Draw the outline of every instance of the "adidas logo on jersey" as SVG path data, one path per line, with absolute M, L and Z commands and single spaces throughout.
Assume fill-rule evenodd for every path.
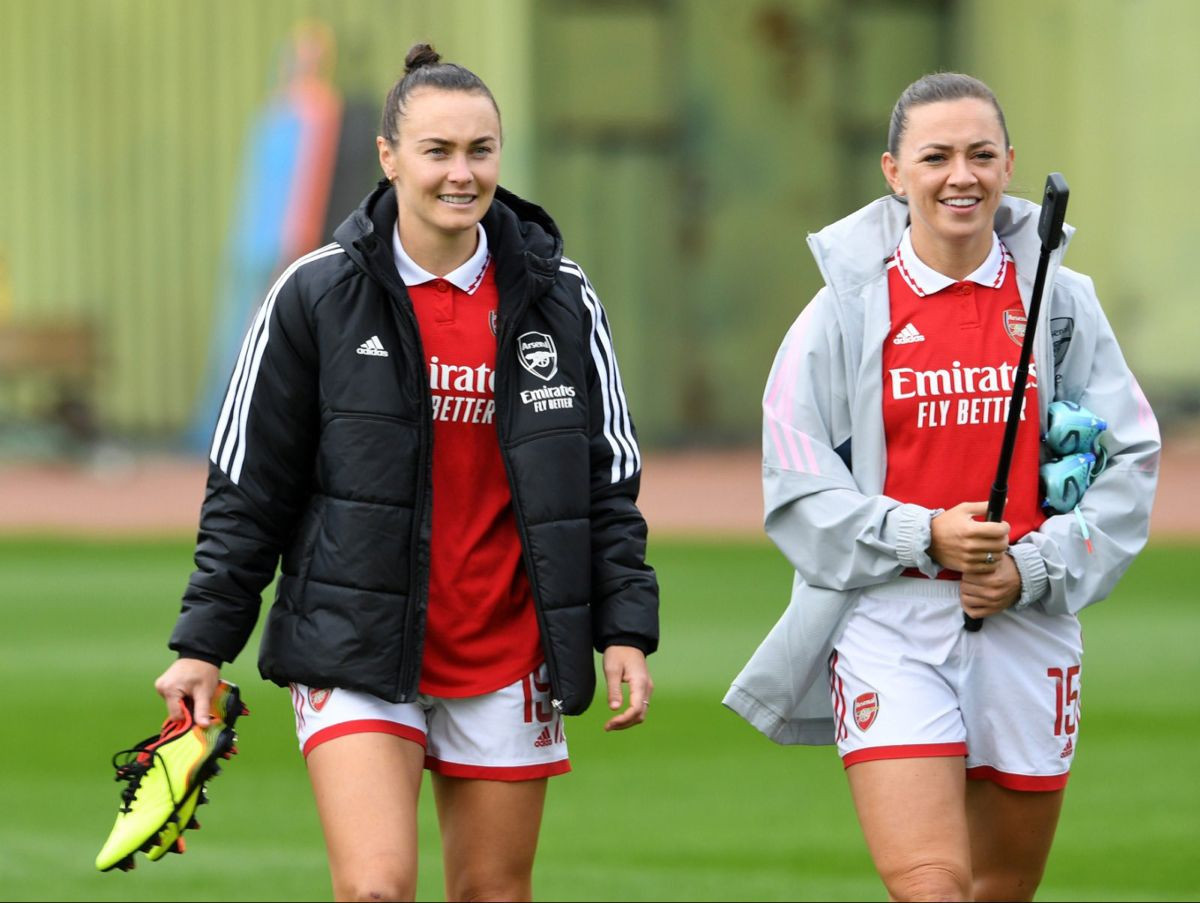
M 1073 754 L 1073 744 L 1071 738 L 1068 739 L 1060 755 L 1060 758 L 1067 758 Z
M 925 341 L 925 337 L 918 331 L 914 325 L 910 322 L 904 326 L 894 338 L 893 343 L 899 345 L 908 344 Z
M 544 727 L 534 743 L 535 748 L 543 748 L 552 745 L 553 741 L 550 731 L 548 727 Z
M 384 348 L 377 335 L 372 337 L 360 345 L 357 349 L 357 353 L 361 355 L 386 357 L 390 356 Z

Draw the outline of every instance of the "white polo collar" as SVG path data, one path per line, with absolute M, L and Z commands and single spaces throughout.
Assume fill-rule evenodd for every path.
M 895 255 L 900 273 L 911 289 L 920 297 L 934 294 L 960 281 L 970 281 L 989 288 L 998 288 L 1003 284 L 1012 256 L 993 231 L 991 249 L 988 256 L 978 268 L 962 280 L 955 280 L 931 268 L 920 259 L 913 248 L 911 237 L 911 225 L 905 229 Z
M 481 283 L 490 260 L 490 256 L 486 233 L 481 224 L 477 224 L 477 248 L 470 258 L 456 269 L 442 277 L 435 276 L 416 264 L 403 248 L 398 229 L 393 229 L 393 248 L 395 263 L 400 276 L 406 286 L 420 285 L 441 278 L 467 294 L 473 294 Z

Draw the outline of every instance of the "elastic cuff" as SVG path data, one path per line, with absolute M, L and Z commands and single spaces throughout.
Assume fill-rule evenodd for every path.
M 927 577 L 935 578 L 942 567 L 929 556 L 928 551 L 931 541 L 931 522 L 934 517 L 942 513 L 944 509 L 928 509 L 918 505 L 905 503 L 892 510 L 888 515 L 889 520 L 895 518 L 896 528 L 896 551 L 899 562 L 906 567 L 916 568 Z
M 1024 542 L 1010 546 L 1007 552 L 1014 560 L 1021 580 L 1021 595 L 1011 608 L 1014 610 L 1022 610 L 1039 601 L 1048 592 L 1049 583 L 1044 561 L 1037 549 L 1032 543 Z
M 177 650 L 179 659 L 193 659 L 200 660 L 219 668 L 222 666 L 223 662 L 221 658 L 189 649 L 179 648 Z
M 657 642 L 652 641 L 645 637 L 636 635 L 617 635 L 604 638 L 602 643 L 597 643 L 597 651 L 602 653 L 608 647 L 617 645 L 637 648 L 647 657 L 657 649 Z

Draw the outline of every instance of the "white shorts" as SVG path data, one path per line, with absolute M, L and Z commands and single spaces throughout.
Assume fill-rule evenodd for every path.
M 1035 608 L 987 617 L 979 632 L 964 631 L 958 581 L 901 578 L 864 591 L 829 659 L 837 746 L 846 767 L 868 760 L 938 756 L 965 756 L 968 778 L 986 779 L 1015 790 L 1056 790 L 1065 786 L 1078 739 L 1082 635 L 1075 615 L 1048 615 Z
M 313 688 L 300 684 L 291 684 L 299 744 L 304 757 L 323 742 L 354 733 L 387 733 L 416 742 L 426 749 L 425 768 L 452 777 L 518 781 L 547 777 L 570 771 L 562 713 L 552 707 L 548 672 L 544 664 L 529 675 L 493 693 L 456 699 L 421 695 L 414 703 L 390 703 L 372 695 L 351 690 Z

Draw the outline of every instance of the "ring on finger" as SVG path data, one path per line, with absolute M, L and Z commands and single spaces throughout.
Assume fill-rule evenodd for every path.
M 995 564 L 995 559 L 992 552 L 988 552 L 984 560 L 988 564 Z

